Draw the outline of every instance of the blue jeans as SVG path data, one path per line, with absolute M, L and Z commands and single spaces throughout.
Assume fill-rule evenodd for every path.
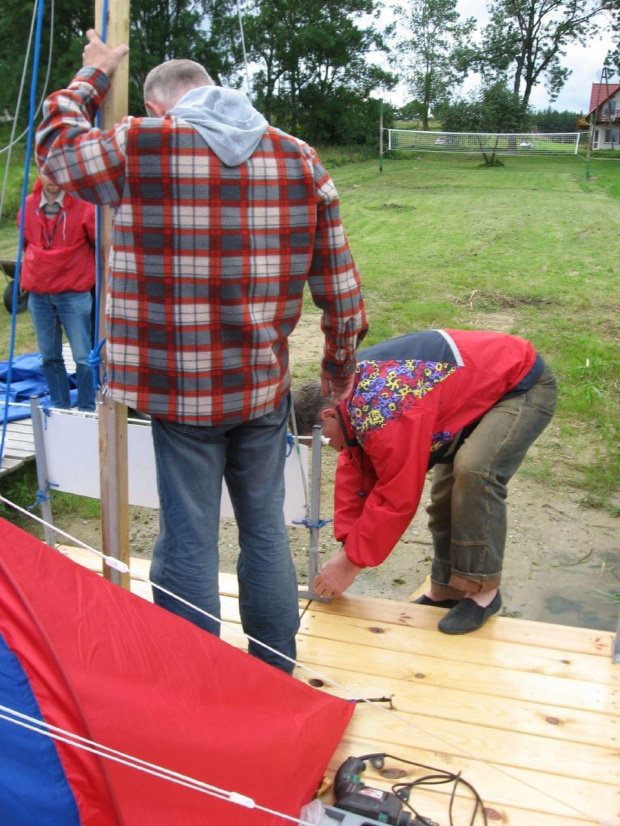
M 521 464 L 529 448 L 550 422 L 555 409 L 557 396 L 556 381 L 547 366 L 538 380 L 526 393 L 502 399 L 484 415 L 474 430 L 456 453 L 453 463 L 435 465 L 431 492 L 431 503 L 427 509 L 434 548 L 431 578 L 431 592 L 436 599 L 461 598 L 465 592 L 489 591 L 498 587 L 501 577 L 507 528 L 506 508 L 507 484 Z
M 299 626 L 297 578 L 291 555 L 283 513 L 287 422 L 291 400 L 287 397 L 273 413 L 237 425 L 195 426 L 153 418 L 152 425 L 160 504 L 160 531 L 155 543 L 151 568 L 151 580 L 216 617 L 220 617 L 218 578 L 219 559 L 218 542 L 222 480 L 226 480 L 238 527 L 240 552 L 237 565 L 240 615 L 244 632 L 295 660 L 296 654 L 295 635 Z M 219 636 L 219 624 L 155 588 L 153 594 L 155 603 Z M 292 672 L 294 665 L 251 641 L 248 652 L 288 673 Z
M 66 334 L 76 366 L 76 372 L 78 396 L 78 409 L 85 411 L 94 411 L 96 398 L 93 373 L 88 360 L 91 347 L 91 312 L 92 300 L 90 292 L 74 292 L 68 291 L 56 294 L 48 293 L 30 293 L 28 305 L 32 318 L 41 359 L 43 376 L 48 387 L 52 407 L 66 409 L 70 408 L 69 382 L 62 353 L 62 330 Z

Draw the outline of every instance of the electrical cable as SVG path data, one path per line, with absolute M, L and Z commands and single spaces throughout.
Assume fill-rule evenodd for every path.
M 454 783 L 449 800 L 448 813 L 450 826 L 455 826 L 453 818 L 453 807 L 458 786 L 462 785 L 471 791 L 474 797 L 475 806 L 468 826 L 474 826 L 479 808 L 482 815 L 484 826 L 488 824 L 487 817 L 482 798 L 472 784 L 462 778 L 461 772 L 455 774 L 446 770 L 398 757 L 388 753 L 377 753 L 360 756 L 358 760 L 367 761 L 377 770 L 381 770 L 384 766 L 384 762 L 386 758 L 405 764 L 435 772 L 412 781 L 392 784 L 392 791 L 415 816 L 422 820 L 421 814 L 409 803 L 409 794 L 416 786 L 438 785 Z

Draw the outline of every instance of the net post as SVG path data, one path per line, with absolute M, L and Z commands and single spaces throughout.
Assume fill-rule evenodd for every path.
M 590 176 L 590 156 L 594 133 L 594 112 L 590 116 L 588 135 L 588 139 L 586 147 L 586 180 L 589 180 Z
M 383 155 L 384 151 L 383 144 L 383 132 L 384 134 L 383 125 L 383 98 L 380 98 L 380 110 L 379 127 L 380 131 L 379 140 L 379 153 L 380 157 L 379 170 L 381 173 L 383 170 Z

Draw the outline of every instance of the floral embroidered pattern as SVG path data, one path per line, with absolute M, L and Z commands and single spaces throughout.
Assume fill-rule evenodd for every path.
M 363 361 L 358 364 L 359 378 L 348 406 L 349 416 L 358 441 L 362 444 L 370 433 L 385 426 L 389 422 L 401 417 L 438 384 L 458 369 L 457 365 L 452 363 L 413 360 L 373 361 Z M 437 449 L 451 439 L 451 435 L 447 433 L 436 434 L 433 441 Z
M 449 431 L 443 431 L 433 435 L 431 447 L 431 452 L 436 451 L 444 446 L 449 443 L 452 439 L 454 434 Z

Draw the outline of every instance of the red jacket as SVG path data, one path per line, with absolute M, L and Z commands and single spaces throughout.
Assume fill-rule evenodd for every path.
M 36 293 L 59 293 L 68 291 L 85 292 L 91 289 L 95 282 L 95 208 L 93 204 L 78 200 L 66 193 L 60 213 L 47 221 L 43 211 L 39 207 L 42 190 L 42 183 L 37 179 L 32 194 L 26 197 L 24 229 L 24 252 L 20 280 L 23 289 Z M 19 225 L 21 209 L 17 219 Z
M 354 564 L 362 567 L 379 565 L 389 554 L 408 526 L 417 510 L 428 469 L 464 428 L 476 422 L 508 393 L 524 392 L 537 380 L 545 365 L 531 344 L 523 339 L 498 333 L 446 330 L 420 332 L 387 341 L 359 351 L 354 389 L 348 400 L 338 407 L 350 447 L 340 453 L 336 472 L 334 526 L 335 538 L 343 543 L 347 556 Z

